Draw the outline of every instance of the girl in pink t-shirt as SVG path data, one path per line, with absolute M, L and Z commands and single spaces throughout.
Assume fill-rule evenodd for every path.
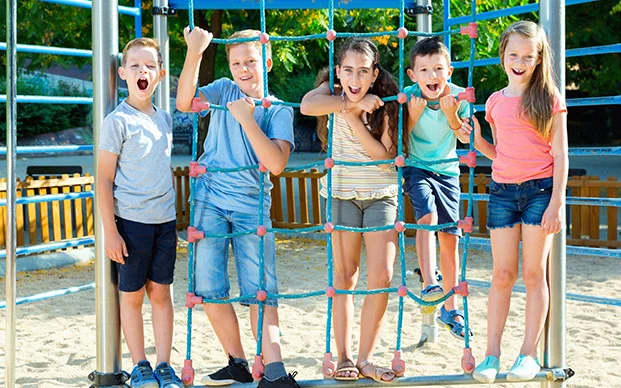
M 565 197 L 568 169 L 566 115 L 566 107 L 553 78 L 551 51 L 544 30 L 532 21 L 521 21 L 513 24 L 502 34 L 500 42 L 500 59 L 509 81 L 507 87 L 491 95 L 486 104 L 486 118 L 492 129 L 493 145 L 480 136 L 480 128 L 475 128 L 475 147 L 493 161 L 488 210 L 493 260 L 493 277 L 488 302 L 488 325 L 486 358 L 475 369 L 473 377 L 480 382 L 489 383 L 494 381 L 499 370 L 500 342 L 508 315 L 512 290 L 518 275 L 518 260 L 519 242 L 522 241 L 522 275 L 526 288 L 525 335 L 518 357 L 507 375 L 509 381 L 529 381 L 541 370 L 537 357 L 537 345 L 542 332 L 549 302 L 549 293 L 546 278 L 547 260 L 554 234 L 560 231 L 564 219 Z

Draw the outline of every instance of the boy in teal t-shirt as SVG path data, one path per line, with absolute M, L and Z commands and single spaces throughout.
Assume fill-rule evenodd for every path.
M 411 201 L 418 224 L 433 225 L 457 222 L 459 218 L 460 187 L 458 162 L 433 163 L 438 160 L 456 158 L 456 142 L 469 143 L 470 127 L 462 125 L 468 116 L 468 104 L 455 98 L 465 89 L 448 82 L 454 68 L 450 66 L 450 58 L 447 47 L 436 38 L 427 38 L 416 43 L 410 54 L 410 67 L 407 71 L 409 78 L 416 83 L 404 91 L 412 97 L 408 103 L 408 127 L 410 131 L 410 156 L 417 160 L 416 166 L 403 168 L 404 189 Z M 424 284 L 421 298 L 426 301 L 435 301 L 444 297 L 444 290 L 437 282 L 435 273 L 436 261 L 435 235 L 433 231 L 417 230 L 416 241 L 418 260 Z M 458 243 L 461 232 L 457 227 L 448 227 L 437 232 L 440 248 L 440 265 L 444 287 L 450 290 L 458 283 Z M 457 299 L 453 296 L 445 301 L 437 320 L 448 328 L 455 337 L 464 338 L 463 312 L 457 309 Z

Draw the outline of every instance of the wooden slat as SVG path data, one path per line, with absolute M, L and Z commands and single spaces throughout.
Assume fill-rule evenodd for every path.
M 589 232 L 589 238 L 595 240 L 600 239 L 600 206 L 588 206 L 590 215 Z M 600 197 L 600 188 L 592 186 L 589 189 L 589 196 L 594 197 Z M 596 177 L 590 177 L 593 179 L 599 179 Z
M 322 224 L 321 200 L 319 192 L 320 192 L 319 187 L 319 178 L 315 178 L 311 176 L 308 177 L 311 179 L 311 197 L 313 220 L 313 224 Z M 317 173 L 317 169 L 312 168 L 310 174 L 314 174 Z M 322 176 L 325 175 L 325 171 L 324 171 Z
M 578 246 L 601 248 L 610 247 L 614 249 L 621 248 L 621 241 L 614 241 L 594 239 L 576 239 L 570 238 L 572 239 L 567 239 L 567 245 Z
M 94 210 L 93 205 L 94 207 L 94 202 L 92 198 L 86 198 L 85 201 L 86 227 L 87 225 L 87 236 L 94 236 L 94 216 L 93 212 Z M 84 191 L 93 191 L 92 184 L 84 184 Z M 86 177 L 90 177 L 91 182 L 93 178 L 87 173 L 83 175 Z
M 571 237 L 575 239 L 579 239 L 581 234 L 581 213 L 582 215 L 581 205 L 570 205 L 571 221 Z M 581 186 L 576 186 L 570 187 L 570 192 L 572 197 L 581 197 Z M 577 177 L 576 182 L 582 182 L 582 177 Z
M 282 192 L 280 181 L 280 176 L 270 175 L 270 179 L 273 184 L 272 195 L 271 218 L 276 221 L 284 221 L 283 215 L 283 211 Z
M 607 241 L 618 241 L 618 208 L 613 206 L 608 206 L 607 217 L 608 222 L 607 231 Z M 618 188 L 612 187 L 607 187 L 607 198 L 618 198 Z M 615 177 L 609 177 L 608 180 L 611 181 L 615 181 L 618 179 Z M 609 249 L 614 246 L 609 245 Z
M 293 182 L 293 178 L 287 177 L 285 180 L 286 190 L 287 212 L 287 218 L 289 222 L 295 222 L 296 220 L 295 199 Z
M 300 222 L 303 224 L 308 224 L 309 222 L 308 201 L 307 197 L 307 193 L 306 178 L 301 176 L 298 180 L 299 205 L 300 207 Z
M 50 242 L 49 218 L 48 203 L 46 202 L 42 202 L 39 204 L 40 212 L 41 238 L 41 242 L 44 243 Z M 47 195 L 49 189 L 45 187 L 38 187 L 38 195 Z M 47 179 L 43 176 L 39 176 L 39 180 L 43 180 Z
M 75 227 L 76 237 L 84 237 L 84 205 L 83 207 L 84 199 L 76 199 L 73 201 L 73 205 L 75 213 Z M 72 191 L 77 193 L 82 192 L 82 185 L 74 185 Z M 74 174 L 74 177 L 79 176 L 79 174 Z
M 17 246 L 25 246 L 25 233 L 24 226 L 25 228 L 24 211 L 24 205 L 16 205 L 16 240 Z M 22 197 L 22 190 L 18 188 L 16 190 L 16 198 Z M 19 186 L 20 183 L 18 179 L 16 186 Z
M 52 241 L 57 241 L 62 240 L 61 229 L 60 205 L 60 200 L 51 202 L 52 214 L 52 224 L 53 234 Z M 59 194 L 59 187 L 51 187 L 50 190 L 50 194 Z
M 590 215 L 588 207 L 583 205 L 580 210 L 581 214 L 580 219 L 581 219 L 580 228 L 580 238 L 588 236 L 589 231 L 590 219 Z M 589 197 L 589 189 L 585 184 L 580 190 L 580 197 Z M 587 180 L 591 178 L 583 175 L 582 179 Z
M 52 177 L 47 179 L 41 180 L 34 180 L 30 182 L 23 182 L 17 181 L 17 189 L 26 188 L 55 187 L 91 184 L 94 182 L 93 177 L 86 173 L 84 176 L 77 178 L 62 178 Z M 6 191 L 6 181 L 0 183 L 0 191 Z
M 28 231 L 28 245 L 34 245 L 38 243 L 37 238 L 37 219 L 36 204 L 31 203 L 26 205 L 28 223 L 27 227 Z M 35 196 L 35 189 L 26 189 L 26 197 L 31 197 Z M 33 177 L 27 177 L 27 181 L 32 181 Z
M 64 233 L 64 239 L 71 239 L 74 237 L 73 232 L 72 205 L 72 200 L 64 200 L 62 206 L 63 204 L 63 209 Z M 68 186 L 63 186 L 60 191 L 64 194 L 70 193 L 72 189 Z M 63 175 L 61 179 L 69 179 L 68 175 Z

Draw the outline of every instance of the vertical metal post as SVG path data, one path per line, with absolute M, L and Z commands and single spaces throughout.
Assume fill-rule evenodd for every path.
M 158 87 L 155 94 L 155 104 L 161 109 L 171 113 L 170 106 L 170 101 L 169 50 L 169 41 L 167 15 L 157 14 L 159 15 L 154 15 L 154 37 L 159 41 L 163 62 L 163 67 L 166 71 L 166 75 Z M 154 0 L 154 6 L 166 9 L 168 6 L 168 0 Z
M 5 365 L 5 384 L 7 388 L 13 388 L 15 383 L 15 355 L 16 343 L 15 339 L 16 283 L 16 181 L 15 177 L 16 149 L 16 96 L 17 74 L 16 54 L 17 38 L 17 0 L 8 0 L 6 4 L 7 67 L 6 74 L 6 142 L 7 146 L 6 153 L 6 170 L 7 182 L 6 199 L 7 217 L 6 240 L 6 267 L 5 276 L 6 286 Z
M 139 11 L 138 16 L 135 16 L 134 25 L 135 23 L 135 37 L 137 38 L 142 37 L 142 16 L 141 12 L 142 6 L 142 0 L 134 0 L 134 7 L 139 9 Z
M 548 268 L 548 273 L 550 293 L 550 307 L 542 339 L 544 345 L 543 356 L 544 367 L 566 368 L 566 343 L 565 339 L 566 325 L 565 297 L 566 287 L 566 224 L 563 220 L 561 231 L 554 236 Z M 539 8 L 540 23 L 549 35 L 553 57 L 553 67 L 556 79 L 561 95 L 565 99 L 565 0 L 541 0 Z M 541 383 L 541 387 L 566 387 L 565 382 L 555 382 Z
M 93 113 L 95 176 L 97 176 L 99 133 L 105 116 L 112 111 L 118 102 L 117 81 L 118 55 L 118 0 L 93 0 L 92 4 L 93 68 Z M 98 199 L 95 195 L 95 234 L 96 280 L 96 333 L 97 371 L 104 373 L 120 373 L 121 364 L 119 298 L 117 286 L 116 271 L 112 261 L 105 256 L 103 236 L 103 225 L 98 209 Z
M 419 12 L 416 16 L 416 22 L 417 32 L 423 32 L 428 33 L 432 32 L 432 23 L 431 12 L 425 13 Z M 431 0 L 417 0 L 417 7 L 424 7 L 428 9 L 431 5 Z M 419 41 L 425 37 L 418 37 Z

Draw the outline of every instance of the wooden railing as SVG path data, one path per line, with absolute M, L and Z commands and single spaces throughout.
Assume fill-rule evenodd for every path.
M 93 235 L 93 198 L 82 198 L 16 206 L 17 236 L 17 246 L 32 245 Z M 313 169 L 308 171 L 282 173 L 278 176 L 270 176 L 273 183 L 271 217 L 275 228 L 298 228 L 325 224 L 325 202 L 319 195 L 319 180 L 326 172 Z M 568 205 L 568 233 L 567 243 L 571 245 L 594 247 L 621 248 L 619 238 L 618 207 L 594 205 Z M 93 177 L 87 174 L 83 176 L 76 174 L 71 177 L 27 179 L 17 183 L 17 197 L 88 191 L 93 190 Z M 603 180 L 590 176 L 570 177 L 568 184 L 568 197 L 620 198 L 621 182 L 614 178 Z M 174 169 L 174 184 L 176 192 L 177 229 L 182 230 L 190 226 L 189 207 L 189 168 Z M 474 225 L 473 236 L 490 237 L 486 227 L 487 217 L 487 201 L 476 201 L 473 205 Z M 489 175 L 479 174 L 474 177 L 474 193 L 488 193 Z M 0 206 L 0 247 L 5 247 L 6 217 L 6 207 Z M 405 201 L 405 222 L 415 223 L 412 206 L 406 196 Z M 464 174 L 460 179 L 463 192 L 467 192 L 469 178 Z M 6 180 L 0 180 L 0 198 L 6 198 Z M 463 201 L 462 215 L 466 213 L 467 201 Z M 415 230 L 406 230 L 406 235 L 415 236 Z

